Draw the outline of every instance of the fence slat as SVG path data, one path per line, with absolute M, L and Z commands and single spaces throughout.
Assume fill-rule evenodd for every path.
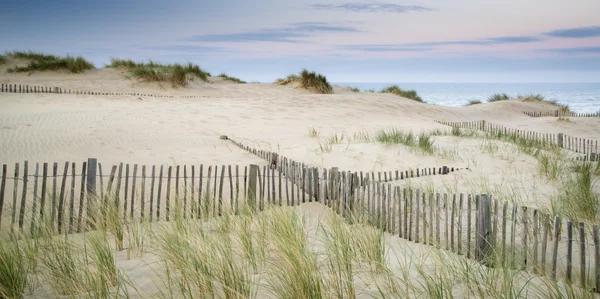
M 11 219 L 11 225 L 15 226 L 14 225 L 16 220 L 17 202 L 18 192 L 19 172 L 20 167 L 18 161 L 15 165 L 14 172 L 13 195 Z
M 31 235 L 33 235 L 35 230 L 36 219 L 37 201 L 38 182 L 39 172 L 39 163 L 36 162 L 34 177 L 34 182 L 33 199 L 33 203 L 31 217 L 31 224 L 30 229 Z
M 20 209 L 19 218 L 19 229 L 22 230 L 23 228 L 25 214 L 26 200 L 27 191 L 28 173 L 28 161 L 24 161 L 23 182 L 23 187 L 22 192 Z
M 77 232 L 81 232 L 81 224 L 83 216 L 83 212 L 85 197 L 85 190 L 87 163 L 85 160 L 82 164 L 81 180 L 80 189 L 80 196 L 79 207 L 77 223 Z
M 71 165 L 71 189 L 69 207 L 69 228 L 68 233 L 71 234 L 74 226 L 74 213 L 75 191 L 75 186 L 76 168 L 76 164 L 74 161 Z

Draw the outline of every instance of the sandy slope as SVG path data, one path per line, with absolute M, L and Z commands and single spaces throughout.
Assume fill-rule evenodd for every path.
M 547 105 L 514 101 L 500 102 L 461 108 L 423 104 L 388 94 L 353 93 L 344 88 L 336 88 L 336 95 L 318 95 L 293 87 L 268 84 L 233 84 L 212 78 L 211 83 L 193 82 L 188 89 L 174 89 L 169 86 L 139 83 L 125 79 L 121 71 L 110 69 L 99 69 L 80 75 L 53 73 L 8 75 L 0 66 L 0 83 L 11 83 L 50 86 L 101 92 L 142 92 L 176 95 L 170 99 L 148 97 L 59 95 L 51 94 L 0 94 L 0 163 L 12 164 L 26 160 L 33 162 L 81 162 L 92 156 L 107 166 L 121 162 L 151 165 L 167 164 L 244 165 L 263 162 L 256 157 L 219 139 L 219 135 L 227 135 L 254 147 L 274 151 L 311 166 L 330 167 L 365 172 L 446 166 L 470 169 L 449 175 L 396 182 L 400 186 L 417 186 L 425 190 L 439 192 L 456 192 L 491 193 L 500 198 L 540 207 L 548 208 L 548 198 L 560 188 L 539 176 L 536 159 L 520 153 L 510 144 L 498 142 L 496 153 L 484 152 L 485 141 L 476 139 L 460 139 L 450 136 L 434 137 L 436 146 L 454 153 L 448 156 L 424 155 L 400 145 L 387 147 L 376 143 L 349 142 L 345 139 L 328 153 L 321 153 L 319 144 L 334 134 L 351 136 L 355 133 L 393 127 L 420 132 L 435 129 L 450 130 L 434 120 L 465 121 L 485 119 L 490 122 L 515 128 L 552 133 L 562 132 L 569 135 L 600 140 L 600 118 L 574 119 L 572 123 L 556 122 L 555 118 L 530 118 L 521 112 L 554 109 Z M 320 138 L 311 138 L 307 132 L 313 127 L 320 132 Z M 132 270 L 131 276 L 142 275 L 147 269 Z M 193 99 L 176 97 L 182 95 L 207 96 Z

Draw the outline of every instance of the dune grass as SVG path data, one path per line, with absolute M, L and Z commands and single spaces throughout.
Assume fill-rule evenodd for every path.
M 328 82 L 325 76 L 304 69 L 298 74 L 291 74 L 284 78 L 280 78 L 275 81 L 276 84 L 281 85 L 286 85 L 294 82 L 298 82 L 300 87 L 319 93 L 324 94 L 329 94 L 333 93 L 333 88 Z
M 508 94 L 504 93 L 496 93 L 494 94 L 488 98 L 487 102 L 495 102 L 500 101 L 509 100 L 509 98 Z
M 204 81 L 208 81 L 209 73 L 203 70 L 197 65 L 190 63 L 185 65 L 177 64 L 162 64 L 156 63 L 151 60 L 146 63 L 141 62 L 137 63 L 129 59 L 125 60 L 116 58 L 111 58 L 111 64 L 106 66 L 113 68 L 126 68 L 129 72 L 129 77 L 139 79 L 146 82 L 170 82 L 173 87 L 183 87 L 187 86 L 189 81 L 196 77 Z
M 81 73 L 87 70 L 95 69 L 95 66 L 84 58 L 80 56 L 76 57 L 70 56 L 62 57 L 54 55 L 29 51 L 13 51 L 11 52 L 6 52 L 5 57 L 7 58 L 22 59 L 30 61 L 26 66 L 17 66 L 7 69 L 7 72 L 12 73 L 23 72 L 48 71 L 65 70 L 71 73 Z
M 347 87 L 353 92 L 360 92 L 360 89 L 357 87 Z
M 7 60 L 6 56 L 2 55 L 0 55 L 0 65 L 4 64 L 8 61 Z
M 422 98 L 418 96 L 417 92 L 414 90 L 404 90 L 400 88 L 396 85 L 393 85 L 388 87 L 381 90 L 380 93 L 391 93 L 395 95 L 407 98 L 418 102 L 425 103 Z
M 562 181 L 562 187 L 560 192 L 551 199 L 551 206 L 554 213 L 565 216 L 574 221 L 583 221 L 589 223 L 596 223 L 600 222 L 600 196 L 593 191 L 594 185 L 597 183 L 594 177 L 596 166 L 592 163 L 576 161 L 571 167 L 573 174 L 569 172 Z
M 479 100 L 471 100 L 466 104 L 464 105 L 467 106 L 468 106 L 480 104 L 483 103 Z
M 290 83 L 297 82 L 300 80 L 300 76 L 299 76 L 296 74 L 291 74 L 284 78 L 280 78 L 275 81 L 276 84 L 281 85 L 286 85 Z
M 546 103 L 555 106 L 559 108 L 559 110 L 566 112 L 570 112 L 570 109 L 568 105 L 559 103 L 555 100 L 547 100 L 543 95 L 539 94 L 531 94 L 527 95 L 520 95 L 516 98 L 524 102 L 535 102 Z
M 225 80 L 240 84 L 246 83 L 246 82 L 241 80 L 238 78 L 229 76 L 225 73 L 222 73 L 217 76 Z

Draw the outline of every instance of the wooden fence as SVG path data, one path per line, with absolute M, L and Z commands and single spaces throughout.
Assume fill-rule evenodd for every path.
M 438 123 L 454 127 L 475 130 L 479 130 L 499 137 L 510 136 L 514 136 L 535 142 L 541 145 L 554 145 L 564 149 L 585 155 L 585 160 L 592 161 L 596 161 L 600 158 L 599 153 L 598 140 L 593 140 L 571 136 L 561 133 L 556 134 L 550 133 L 544 133 L 525 130 L 521 130 L 507 127 L 491 123 L 484 120 L 478 121 L 460 122 L 436 121 Z
M 87 95 L 115 96 L 142 96 L 147 97 L 170 98 L 174 98 L 177 96 L 171 95 L 152 94 L 144 93 L 123 93 L 107 92 L 87 91 L 64 89 L 60 87 L 36 86 L 25 85 L 17 84 L 0 84 L 0 92 L 5 93 L 43 93 L 64 94 Z M 182 95 L 176 97 L 181 98 L 205 98 L 209 96 L 192 96 Z
M 8 228 L 34 232 L 39 221 L 49 220 L 55 232 L 74 233 L 94 229 L 89 224 L 90 211 L 99 200 L 112 201 L 122 210 L 123 216 L 150 221 L 171 221 L 176 214 L 186 218 L 203 219 L 218 217 L 226 212 L 236 214 L 244 202 L 259 212 L 268 205 L 293 206 L 308 202 L 318 202 L 331 209 L 350 222 L 362 220 L 389 233 L 413 242 L 429 245 L 477 260 L 490 266 L 506 263 L 512 267 L 575 283 L 598 292 L 600 288 L 600 272 L 598 226 L 553 217 L 538 210 L 492 199 L 489 195 L 457 194 L 433 194 L 394 185 L 393 180 L 428 175 L 447 175 L 455 169 L 444 167 L 413 171 L 392 171 L 362 174 L 335 168 L 325 169 L 313 168 L 274 153 L 255 149 L 231 139 L 234 144 L 264 159 L 266 164 L 240 167 L 227 165 L 153 166 L 120 164 L 111 166 L 108 175 L 102 172 L 102 164 L 91 158 L 79 166 L 66 162 L 60 173 L 58 163 L 36 163 L 33 175 L 29 172 L 28 161 L 23 165 L 15 164 L 14 175 L 9 175 L 6 163 L 2 167 L 2 178 L 0 188 L 0 222 L 0 230 Z
M 531 117 L 600 117 L 600 111 L 595 113 L 576 113 L 568 111 L 560 110 L 556 110 L 552 111 L 524 111 L 523 113 Z

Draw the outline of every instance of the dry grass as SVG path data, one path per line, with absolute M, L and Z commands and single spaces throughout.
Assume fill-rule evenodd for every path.
M 488 102 L 495 102 L 500 101 L 509 100 L 509 96 L 505 93 L 497 93 L 495 94 L 494 94 L 488 98 Z
M 156 63 L 150 60 L 146 63 L 141 62 L 137 63 L 128 59 L 127 60 L 112 58 L 111 64 L 106 67 L 119 68 L 126 68 L 129 72 L 129 76 L 132 78 L 136 78 L 146 82 L 170 82 L 173 87 L 183 86 L 184 87 L 188 85 L 188 82 L 196 77 L 204 81 L 208 81 L 209 73 L 203 70 L 197 65 L 190 63 L 186 65 L 176 64 L 169 64 L 167 65 Z
M 395 95 L 407 98 L 418 102 L 425 103 L 422 99 L 422 98 L 418 96 L 417 92 L 414 90 L 404 90 L 400 88 L 396 85 L 393 85 L 388 87 L 381 90 L 380 92 L 383 93 L 391 93 Z
M 568 105 L 559 103 L 555 100 L 546 100 L 543 95 L 539 94 L 531 94 L 527 95 L 519 95 L 517 98 L 523 102 L 534 102 L 545 103 L 558 107 L 560 111 L 566 112 L 570 112 L 570 109 Z
M 246 82 L 241 80 L 238 78 L 229 76 L 225 73 L 222 73 L 217 76 L 225 80 L 240 84 L 246 83 Z
M 322 94 L 329 94 L 333 93 L 333 89 L 324 76 L 315 72 L 310 72 L 305 69 L 298 75 L 294 74 L 289 75 L 285 78 L 280 78 L 275 81 L 276 84 L 281 85 L 285 85 L 289 84 L 293 82 L 298 82 L 300 87 Z
M 27 65 L 23 67 L 16 66 L 8 69 L 8 73 L 17 72 L 51 71 L 65 70 L 71 73 L 81 73 L 87 70 L 90 70 L 96 68 L 93 64 L 82 57 L 74 57 L 70 56 L 62 57 L 54 55 L 29 51 L 14 51 L 10 52 L 6 52 L 5 57 L 9 58 L 27 60 L 29 61 Z M 0 58 L 0 64 L 2 61 Z
M 464 106 L 468 106 L 475 105 L 483 103 L 482 102 L 478 100 L 471 100 Z

